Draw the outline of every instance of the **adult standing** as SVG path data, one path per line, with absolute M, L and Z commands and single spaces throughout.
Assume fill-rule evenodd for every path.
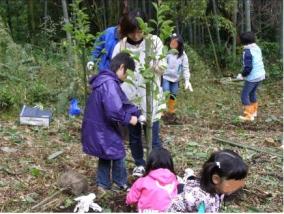
M 146 116 L 146 92 L 145 81 L 140 72 L 145 63 L 145 36 L 140 28 L 136 18 L 139 17 L 146 21 L 145 16 L 139 11 L 133 11 L 124 15 L 121 21 L 120 26 L 121 33 L 126 36 L 115 46 L 112 57 L 124 50 L 128 51 L 139 58 L 139 61 L 136 61 L 136 66 L 133 79 L 129 75 L 128 77 L 133 84 L 125 81 L 121 86 L 128 99 L 140 107 L 144 116 Z M 153 103 L 153 110 L 152 143 L 153 148 L 159 148 L 161 145 L 159 134 L 160 125 L 159 122 L 161 115 L 159 112 L 160 108 L 158 99 L 162 96 L 163 92 L 161 86 L 161 77 L 166 66 L 166 59 L 160 60 L 158 59 L 162 54 L 163 44 L 160 38 L 153 34 L 150 39 L 154 45 L 153 51 L 156 56 L 156 60 L 151 62 L 153 66 L 154 74 L 155 75 L 154 80 L 155 82 L 154 87 L 158 87 L 159 95 L 157 100 L 155 96 Z M 133 171 L 133 176 L 137 176 L 139 177 L 143 175 L 145 171 L 145 163 L 142 142 L 142 128 L 139 122 L 136 126 L 128 125 L 129 133 L 129 138 L 131 153 L 135 161 L 136 166 Z
M 95 63 L 98 63 L 98 70 L 100 71 L 105 69 L 109 69 L 110 61 L 112 57 L 113 50 L 115 46 L 122 37 L 123 39 L 123 35 L 121 34 L 120 27 L 121 17 L 117 26 L 112 26 L 106 29 L 102 34 L 96 41 L 94 46 L 94 50 L 92 52 L 92 60 L 87 63 L 87 67 L 90 71 L 94 67 Z

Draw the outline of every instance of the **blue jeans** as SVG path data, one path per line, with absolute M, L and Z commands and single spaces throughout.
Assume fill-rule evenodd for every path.
M 100 186 L 106 189 L 110 189 L 112 184 L 110 177 L 110 172 L 112 167 L 112 179 L 114 183 L 121 187 L 122 186 L 126 184 L 127 184 L 127 172 L 124 159 L 112 160 L 107 160 L 99 158 L 98 163 L 97 174 L 97 178 L 96 182 L 97 186 Z
M 251 103 L 255 103 L 257 100 L 256 92 L 259 85 L 260 85 L 261 81 L 257 82 L 253 82 L 245 81 L 241 95 L 241 100 L 243 105 L 250 105 Z
M 133 158 L 135 162 L 135 165 L 138 166 L 142 165 L 145 166 L 145 160 L 143 159 L 144 155 L 142 143 L 142 135 L 141 124 L 139 123 L 138 122 L 136 126 L 129 125 L 128 127 L 129 131 L 129 138 L 131 153 Z M 153 123 L 152 132 L 152 148 L 159 148 L 161 147 L 159 133 L 159 121 L 157 121 Z M 146 128 L 147 127 L 143 126 L 144 130 L 144 133 L 146 133 Z
M 175 97 L 177 94 L 179 87 L 179 82 L 172 82 L 165 79 L 163 79 L 163 91 L 166 92 L 171 92 L 169 93 Z

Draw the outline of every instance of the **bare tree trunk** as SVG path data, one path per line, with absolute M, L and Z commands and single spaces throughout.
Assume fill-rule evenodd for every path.
M 212 47 L 215 59 L 216 66 L 219 74 L 221 74 L 221 70 L 219 64 L 218 58 L 215 47 L 212 37 L 209 26 L 206 15 L 205 17 L 205 22 L 208 32 L 209 37 L 211 42 Z
M 201 43 L 203 46 L 205 42 L 204 35 L 204 27 L 202 24 L 201 29 Z
M 283 59 L 283 28 L 284 30 L 283 26 L 284 22 L 283 21 L 284 18 L 283 13 L 283 2 L 281 0 L 281 14 L 280 21 L 281 19 L 280 24 L 281 24 L 280 29 L 280 41 L 279 39 L 280 43 L 280 49 L 281 59 Z
M 146 135 L 147 153 L 147 157 L 148 157 L 152 149 L 152 129 L 153 123 L 152 125 L 153 107 L 153 82 L 151 81 L 147 81 L 146 84 L 146 119 L 147 123 L 146 128 Z M 151 48 L 151 40 L 148 36 L 145 41 L 145 63 L 148 64 L 150 63 L 150 53 L 152 49 Z
M 71 33 L 66 31 L 66 35 L 68 43 L 67 51 L 68 59 L 69 66 L 72 66 L 73 64 L 72 56 L 72 52 L 71 48 L 72 46 L 72 42 Z M 63 11 L 64 18 L 64 22 L 65 24 L 69 24 L 70 23 L 69 19 L 67 6 L 66 1 L 67 0 L 61 0 Z
M 129 9 L 128 0 L 123 0 L 123 14 L 124 14 L 128 13 Z
M 106 18 L 107 20 L 106 13 L 106 9 L 107 11 L 106 4 L 105 0 L 102 0 L 103 8 L 103 17 L 104 29 L 106 29 L 107 25 L 107 21 Z
M 14 41 L 13 33 L 13 30 L 12 25 L 10 13 L 10 5 L 8 0 L 6 0 L 7 15 L 7 21 L 10 33 L 11 36 Z
M 235 29 L 235 31 L 233 35 L 233 44 L 232 49 L 233 61 L 235 64 L 236 58 L 236 48 L 237 32 L 237 21 L 238 5 L 238 0 L 235 0 L 234 3 L 233 13 L 233 17 L 232 18 Z
M 213 12 L 215 17 L 214 20 L 215 25 L 216 33 L 217 42 L 219 47 L 221 46 L 220 34 L 219 29 L 219 25 L 218 21 L 216 17 L 218 15 L 217 12 L 217 8 L 216 1 L 214 0 L 212 0 L 213 8 Z
M 34 7 L 33 0 L 28 0 L 28 15 L 29 23 L 29 27 L 31 43 L 34 44 L 35 41 L 34 40 L 35 27 L 34 12 Z
M 145 1 L 147 0 L 142 0 L 142 10 L 145 14 L 146 12 L 146 2 Z
M 194 20 L 193 25 L 193 44 L 195 48 L 196 46 L 196 37 L 197 39 L 196 32 L 196 20 Z
M 193 40 L 192 29 L 192 22 L 193 21 L 189 20 L 189 38 L 190 44 L 193 44 Z
M 251 24 L 250 9 L 250 2 L 251 4 L 250 0 L 245 0 L 245 28 L 246 32 L 252 31 L 251 30 Z
M 239 15 L 240 13 L 240 25 L 241 23 L 240 31 L 242 34 L 245 30 L 245 26 L 244 21 L 245 18 L 244 17 L 244 3 L 243 1 L 245 0 L 239 0 L 239 5 L 240 11 Z
M 44 0 L 44 29 L 46 33 L 47 27 L 47 23 L 48 9 L 48 0 Z

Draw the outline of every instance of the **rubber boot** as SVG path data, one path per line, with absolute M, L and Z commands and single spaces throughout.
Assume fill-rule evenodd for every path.
M 249 105 L 244 106 L 244 114 L 243 116 L 239 116 L 239 119 L 242 121 L 253 121 L 254 119 L 253 114 L 252 116 L 253 112 L 253 108 L 254 108 L 251 104 Z
M 256 102 L 251 104 L 253 107 L 253 112 L 252 116 L 255 117 L 257 117 L 258 105 L 258 103 Z
M 171 113 L 175 113 L 175 107 L 176 101 L 175 100 L 170 98 L 168 102 L 168 112 Z

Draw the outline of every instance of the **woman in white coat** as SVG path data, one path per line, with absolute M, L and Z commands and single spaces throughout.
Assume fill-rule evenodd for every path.
M 124 50 L 128 50 L 133 54 L 139 57 L 139 61 L 136 61 L 136 68 L 134 74 L 134 78 L 131 79 L 132 85 L 128 82 L 124 82 L 121 86 L 129 100 L 140 107 L 144 116 L 146 116 L 146 92 L 144 79 L 140 72 L 145 63 L 145 36 L 139 27 L 138 21 L 136 20 L 137 16 L 145 20 L 145 17 L 138 11 L 133 11 L 123 16 L 121 24 L 121 32 L 128 37 L 124 38 L 115 46 L 112 57 Z M 136 126 L 128 125 L 129 133 L 129 138 L 131 153 L 135 161 L 136 166 L 133 171 L 133 176 L 141 177 L 144 173 L 145 162 L 142 144 L 142 128 L 140 122 Z M 162 55 L 163 44 L 158 36 L 152 35 L 151 39 L 154 45 L 154 52 L 157 57 L 155 63 L 150 63 L 155 65 L 154 72 L 155 77 L 154 81 L 157 83 L 153 87 L 158 87 L 159 93 L 158 97 L 162 97 L 161 78 L 162 75 L 166 66 L 166 59 L 158 60 L 160 55 Z M 159 122 L 161 115 L 157 112 L 161 109 L 159 105 L 159 100 L 154 98 L 153 105 L 153 110 L 152 143 L 153 149 L 161 146 L 159 134 Z M 129 75 L 128 78 L 132 78 Z

